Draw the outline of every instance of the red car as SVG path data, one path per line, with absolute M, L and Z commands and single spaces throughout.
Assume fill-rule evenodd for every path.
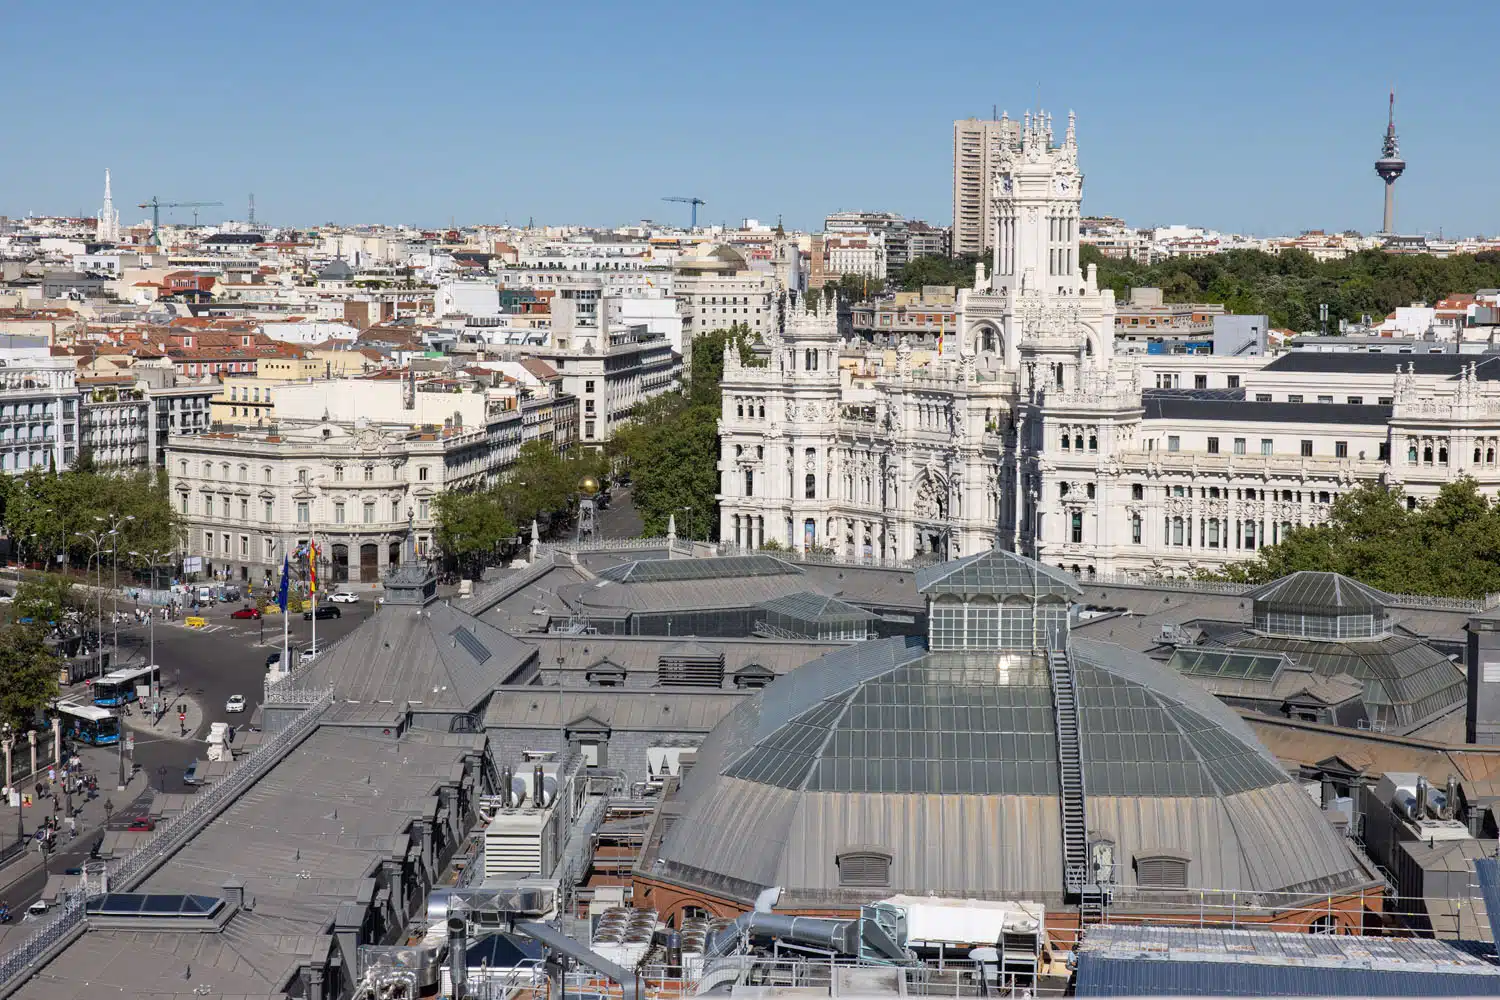
M 156 825 L 155 820 L 150 817 L 138 817 L 130 823 L 126 830 L 129 832 L 149 832 L 154 831 Z
M 231 614 L 231 618 L 236 619 L 244 619 L 257 620 L 263 618 L 261 610 L 257 607 L 250 606 L 246 606 L 236 610 Z

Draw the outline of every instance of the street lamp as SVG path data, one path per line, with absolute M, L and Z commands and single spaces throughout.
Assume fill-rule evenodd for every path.
M 154 600 L 156 589 L 156 569 L 162 559 L 174 557 L 174 552 L 159 550 L 153 550 L 149 553 L 142 553 L 132 550 L 128 554 L 134 558 L 147 558 L 149 562 L 152 595 Z M 148 665 L 156 668 L 154 652 L 154 624 L 157 616 L 148 609 L 149 627 L 149 642 Z M 154 697 L 160 697 L 159 669 L 153 673 L 151 680 Z
M 117 663 L 119 658 L 118 639 L 118 560 L 117 556 L 118 538 L 118 527 L 121 522 L 131 522 L 135 520 L 134 515 L 125 515 L 113 514 L 108 519 L 95 515 L 95 521 L 110 524 L 109 535 L 113 537 L 112 554 L 112 618 L 113 640 L 113 660 Z
M 685 505 L 677 509 L 686 512 L 687 532 L 688 539 L 691 543 L 694 539 L 692 515 L 693 507 L 690 505 Z
M 107 537 L 107 533 L 99 531 L 78 531 L 73 534 L 92 543 L 95 551 L 89 560 L 95 563 L 96 587 L 96 633 L 98 665 L 98 674 L 102 677 L 102 579 L 102 564 L 100 560 L 103 540 Z

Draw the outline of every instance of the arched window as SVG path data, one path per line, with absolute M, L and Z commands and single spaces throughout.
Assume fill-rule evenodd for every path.
M 204 461 L 202 473 L 204 479 L 212 479 L 213 465 L 211 461 Z
M 241 482 L 248 482 L 248 466 L 243 464 L 238 467 L 238 480 Z
M 1080 433 L 1075 435 L 1075 449 L 1080 451 L 1084 449 L 1084 436 Z
M 185 460 L 179 460 L 179 475 L 186 477 L 188 474 L 188 462 Z
M 1187 888 L 1188 881 L 1189 856 L 1175 851 L 1154 851 L 1135 854 L 1136 881 L 1140 888 Z
M 839 886 L 844 887 L 869 888 L 884 888 L 890 886 L 890 870 L 892 859 L 889 854 L 874 850 L 852 850 L 839 854 L 836 858 L 839 875 Z
M 1088 439 L 1088 449 L 1091 451 L 1098 451 L 1098 439 L 1096 434 L 1091 434 Z
M 1423 448 L 1423 462 L 1426 464 L 1432 464 L 1433 460 L 1433 448 L 1429 445 Z
M 816 477 L 815 473 L 807 473 L 805 476 L 805 486 L 804 491 L 806 499 L 816 499 Z
M 1446 446 L 1439 446 L 1438 453 L 1438 464 L 1448 464 L 1449 459 L 1448 454 L 1448 450 Z

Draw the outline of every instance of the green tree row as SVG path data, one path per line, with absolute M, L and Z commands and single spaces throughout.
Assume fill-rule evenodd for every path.
M 1443 486 L 1438 496 L 1410 510 L 1403 492 L 1376 484 L 1366 484 L 1339 497 L 1324 524 L 1292 528 L 1280 543 L 1261 549 L 1254 560 L 1230 565 L 1224 572 L 1207 577 L 1260 584 L 1300 570 L 1338 572 L 1387 592 L 1475 598 L 1500 590 L 1500 504 L 1484 496 L 1473 479 L 1465 478 Z
M 1288 250 L 1276 255 L 1254 250 L 1237 250 L 1196 258 L 1176 257 L 1148 266 L 1131 261 L 1108 258 L 1091 245 L 1080 249 L 1080 262 L 1098 264 L 1099 286 L 1111 288 L 1122 299 L 1131 287 L 1160 287 L 1167 302 L 1215 302 L 1238 314 L 1266 314 L 1274 326 L 1302 332 L 1319 328 L 1319 304 L 1328 304 L 1330 333 L 1340 319 L 1356 321 L 1367 315 L 1379 320 L 1397 307 L 1420 301 L 1431 303 L 1447 295 L 1500 286 L 1500 253 L 1490 252 L 1441 258 L 1430 255 L 1398 255 L 1370 249 L 1339 260 L 1319 261 L 1303 250 Z
M 743 365 L 764 364 L 752 351 L 752 336 L 747 327 L 738 325 L 693 339 L 693 364 L 687 383 L 678 391 L 664 394 L 638 406 L 630 423 L 616 430 L 608 450 L 616 471 L 632 479 L 632 501 L 643 519 L 645 536 L 664 535 L 674 515 L 681 538 L 715 538 L 718 531 L 717 495 L 720 486 L 718 421 L 721 413 L 724 352 L 738 349 Z
M 82 567 L 93 554 L 96 546 L 86 534 L 100 533 L 107 536 L 112 523 L 117 525 L 118 538 L 103 540 L 102 551 L 118 550 L 124 563 L 128 552 L 176 551 L 180 539 L 181 523 L 169 500 L 165 476 L 143 472 L 135 475 L 114 475 L 85 471 L 54 472 L 34 470 L 18 477 L 0 477 L 0 512 L 8 537 L 26 559 L 42 561 L 55 568 L 57 554 L 64 554 L 69 564 Z
M 556 523 L 570 515 L 582 481 L 591 477 L 599 481 L 608 465 L 604 457 L 592 449 L 576 448 L 560 456 L 548 441 L 531 441 L 523 445 L 517 460 L 502 482 L 483 490 L 448 491 L 435 500 L 438 542 L 444 554 L 456 561 L 461 569 L 476 571 L 500 555 L 501 546 L 511 538 L 529 536 L 531 521 L 538 520 L 541 530 L 556 529 Z

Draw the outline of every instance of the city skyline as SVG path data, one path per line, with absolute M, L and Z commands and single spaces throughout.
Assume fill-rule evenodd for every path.
M 79 46 L 106 53 L 163 49 L 158 28 L 123 11 L 104 11 L 64 32 L 53 10 L 19 10 L 15 36 L 29 39 L 0 72 L 12 88 L 46 98 L 13 109 L 12 141 L 55 132 L 60 106 L 74 135 L 65 155 L 14 155 L 0 165 L 0 214 L 95 214 L 103 171 L 110 168 L 123 224 L 139 223 L 148 199 L 224 201 L 202 220 L 244 219 L 251 191 L 269 223 L 553 224 L 622 225 L 644 219 L 685 225 L 688 209 L 663 196 L 701 196 L 700 222 L 736 224 L 747 216 L 809 229 L 837 209 L 887 210 L 945 225 L 951 221 L 952 121 L 1041 104 L 1058 117 L 1073 109 L 1088 146 L 1084 211 L 1123 217 L 1138 226 L 1183 223 L 1252 234 L 1380 228 L 1382 191 L 1370 170 L 1392 83 L 1399 90 L 1402 150 L 1414 165 L 1401 182 L 1400 231 L 1454 235 L 1500 231 L 1488 165 L 1499 142 L 1484 128 L 1482 67 L 1411 58 L 1394 75 L 1388 63 L 1328 56 L 1329 39 L 1355 54 L 1394 36 L 1421 41 L 1443 17 L 1393 6 L 1296 8 L 1294 33 L 1274 11 L 1243 26 L 1186 4 L 1157 5 L 1155 18 L 1128 23 L 1097 6 L 1063 22 L 1034 11 L 923 12 L 926 46 L 911 45 L 912 74 L 876 73 L 870 58 L 898 36 L 895 6 L 867 5 L 859 19 L 824 9 L 783 19 L 668 6 L 626 11 L 588 3 L 565 25 L 529 11 L 468 10 L 431 20 L 417 10 L 376 4 L 368 18 L 345 22 L 274 3 L 253 13 L 193 8 L 195 44 L 130 73 L 133 82 L 100 89 L 100 75 L 59 73 Z M 961 38 L 996 39 L 1008 58 L 950 60 L 940 54 Z M 1492 10 L 1463 10 L 1467 31 L 1500 26 Z M 252 39 L 237 70 L 222 41 Z M 942 79 L 926 79 L 919 67 L 942 58 Z

